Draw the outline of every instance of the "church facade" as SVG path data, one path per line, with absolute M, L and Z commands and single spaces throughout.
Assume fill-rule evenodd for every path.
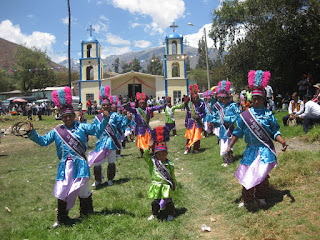
M 164 65 L 164 76 L 154 75 L 131 71 L 127 73 L 117 75 L 109 78 L 103 79 L 103 66 L 101 56 L 101 47 L 98 41 L 91 36 L 85 41 L 81 42 L 80 75 L 80 80 L 72 83 L 74 91 L 74 94 L 79 95 L 79 100 L 84 104 L 90 99 L 99 103 L 99 90 L 101 86 L 110 86 L 111 91 L 111 95 L 131 96 L 135 96 L 137 92 L 143 92 L 148 96 L 159 98 L 170 96 L 173 99 L 174 103 L 185 95 L 189 94 L 188 88 L 189 82 L 186 75 L 186 67 L 185 56 L 183 52 L 183 37 L 174 31 L 166 37 L 165 42 Z

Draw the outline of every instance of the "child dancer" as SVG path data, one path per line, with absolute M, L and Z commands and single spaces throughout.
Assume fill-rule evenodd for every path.
M 165 126 L 166 126 L 171 130 L 173 131 L 173 136 L 177 136 L 175 123 L 174 112 L 176 109 L 181 108 L 184 106 L 184 102 L 183 102 L 180 104 L 173 107 L 172 106 L 171 101 L 171 97 L 167 97 L 167 105 L 165 109 L 165 117 L 166 115 L 165 122 Z
M 240 112 L 239 109 L 235 103 L 230 103 L 230 93 L 231 81 L 220 81 L 218 86 L 216 90 L 218 98 L 218 102 L 215 103 L 214 106 L 213 120 L 212 121 L 214 125 L 220 127 L 219 132 L 219 136 L 220 154 L 223 158 L 223 162 L 222 166 L 226 167 L 233 162 L 233 156 L 231 151 L 226 154 L 226 150 L 230 142 L 234 128 L 234 124 L 237 120 Z
M 165 210 L 167 215 L 167 221 L 173 220 L 175 212 L 174 204 L 172 198 L 174 190 L 175 192 L 176 181 L 174 171 L 174 166 L 172 162 L 167 159 L 168 151 L 166 145 L 163 145 L 163 142 L 168 142 L 169 138 L 170 130 L 166 127 L 159 126 L 155 129 L 151 131 L 151 139 L 149 143 L 149 148 L 144 149 L 144 155 L 143 157 L 149 166 L 149 171 L 151 175 L 152 181 L 151 185 L 149 189 L 148 197 L 154 200 L 151 204 L 152 208 L 152 214 L 147 220 L 152 220 L 158 216 L 160 210 Z M 152 151 L 152 148 L 155 143 L 154 156 L 151 155 Z
M 203 123 L 204 137 L 206 137 L 212 133 L 213 132 L 212 115 L 211 94 L 211 90 L 208 90 L 203 93 L 205 108 L 206 115 L 205 116 L 203 119 Z
M 247 144 L 243 157 L 237 170 L 235 175 L 241 185 L 243 186 L 240 207 L 244 206 L 249 207 L 254 206 L 256 199 L 261 206 L 267 204 L 265 200 L 268 195 L 269 181 L 269 172 L 277 165 L 275 148 L 272 139 L 281 143 L 283 148 L 282 151 L 285 151 L 287 147 L 286 142 L 282 137 L 279 131 L 280 127 L 272 112 L 265 107 L 265 101 L 266 101 L 264 88 L 266 87 L 270 77 L 270 72 L 264 72 L 260 70 L 256 71 L 251 70 L 248 75 L 249 88 L 252 90 L 252 107 L 241 113 L 238 122 L 238 126 L 233 133 L 231 141 L 227 149 L 227 152 L 231 151 L 232 147 L 239 138 L 245 137 L 245 141 Z

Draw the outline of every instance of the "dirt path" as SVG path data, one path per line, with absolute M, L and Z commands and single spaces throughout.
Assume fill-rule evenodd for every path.
M 299 137 L 296 137 L 292 138 L 286 139 L 286 143 L 288 144 L 287 151 L 320 151 L 320 143 L 318 142 L 314 142 L 310 143 L 306 141 Z M 281 150 L 282 146 L 282 145 L 278 143 L 275 143 L 276 150 L 279 154 L 283 152 Z

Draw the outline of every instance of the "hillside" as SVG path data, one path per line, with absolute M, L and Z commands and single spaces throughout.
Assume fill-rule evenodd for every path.
M 1 55 L 0 56 L 0 68 L 6 69 L 10 69 L 16 66 L 16 62 L 14 58 L 15 54 L 16 51 L 19 45 L 11 42 L 4 39 L 0 38 L 0 48 L 2 51 Z M 52 61 L 51 60 L 48 67 L 60 67 L 63 66 L 59 64 Z M 63 70 L 61 71 L 65 71 L 67 70 Z

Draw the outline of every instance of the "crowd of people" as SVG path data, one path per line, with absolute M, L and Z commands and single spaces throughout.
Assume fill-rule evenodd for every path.
M 155 102 L 152 97 L 148 97 L 143 93 L 137 93 L 135 101 L 126 97 L 111 96 L 109 86 L 100 88 L 101 111 L 97 113 L 92 123 L 87 123 L 81 111 L 77 117 L 72 106 L 71 88 L 66 87 L 62 90 L 54 91 L 53 96 L 54 103 L 59 109 L 63 125 L 59 125 L 44 136 L 40 136 L 34 129 L 31 122 L 27 131 L 30 139 L 41 146 L 46 146 L 55 141 L 57 148 L 57 154 L 60 160 L 54 191 L 54 196 L 58 199 L 57 216 L 54 228 L 69 221 L 68 212 L 73 206 L 78 195 L 80 202 L 80 216 L 87 216 L 93 213 L 93 206 L 92 195 L 89 188 L 90 168 L 93 167 L 94 181 L 92 186 L 99 190 L 104 178 L 102 166 L 107 162 L 107 185 L 112 187 L 116 172 L 116 158 L 121 156 L 121 151 L 125 146 L 126 141 L 135 142 L 140 153 L 140 157 L 144 159 L 149 167 L 151 178 L 151 185 L 147 196 L 151 199 L 151 215 L 148 220 L 156 219 L 163 210 L 169 222 L 174 219 L 175 209 L 173 198 L 177 184 L 174 174 L 174 164 L 167 159 L 170 136 L 176 136 L 175 119 L 174 114 L 176 109 L 186 109 L 185 125 L 186 129 L 185 135 L 184 154 L 197 154 L 200 150 L 201 138 L 216 135 L 219 143 L 222 166 L 227 167 L 234 162 L 233 153 L 233 147 L 239 138 L 245 137 L 246 148 L 235 175 L 242 187 L 242 193 L 240 207 L 249 207 L 256 204 L 265 205 L 269 186 L 269 174 L 272 169 L 277 166 L 277 157 L 273 141 L 278 141 L 282 146 L 282 150 L 286 151 L 287 145 L 280 132 L 280 127 L 272 112 L 274 99 L 272 89 L 268 84 L 271 75 L 269 71 L 253 70 L 248 73 L 248 90 L 242 92 L 239 105 L 231 101 L 231 81 L 220 81 L 217 87 L 213 90 L 204 91 L 204 100 L 199 99 L 198 86 L 194 84 L 189 86 L 190 96 L 185 96 L 173 106 L 171 98 L 158 98 Z M 314 122 L 320 121 L 320 106 L 306 95 L 302 101 L 297 98 L 298 93 L 294 93 L 288 103 L 289 115 L 284 117 L 284 124 L 294 118 L 300 123 L 303 118 L 304 129 L 308 130 Z M 149 124 L 154 113 L 164 110 L 165 115 L 165 126 L 159 126 L 153 129 Z M 95 149 L 86 154 L 88 135 L 96 135 Z M 89 110 L 87 102 L 88 114 L 96 113 Z M 88 101 L 91 108 L 95 105 Z M 309 114 L 318 114 L 316 118 Z M 64 91 L 62 95 L 59 91 Z

